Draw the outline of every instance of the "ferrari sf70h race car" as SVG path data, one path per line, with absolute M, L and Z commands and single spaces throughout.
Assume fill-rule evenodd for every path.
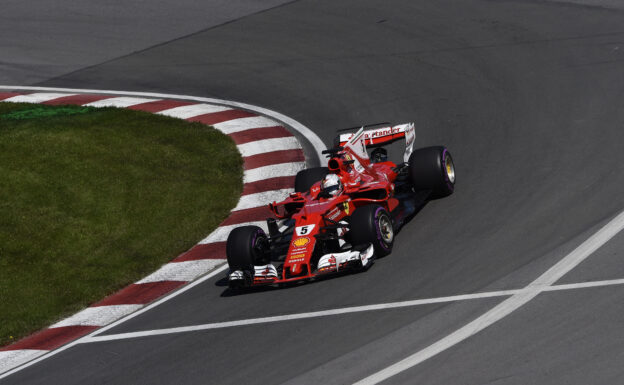
M 276 218 L 267 218 L 268 234 L 259 226 L 242 226 L 234 229 L 227 238 L 226 252 L 229 269 L 229 287 L 234 288 L 280 284 L 302 280 L 308 280 L 339 272 L 367 269 L 376 258 L 388 255 L 392 250 L 395 233 L 417 210 L 427 200 L 447 196 L 453 193 L 455 182 L 455 168 L 449 151 L 443 146 L 429 147 L 413 150 L 415 135 L 413 123 L 367 130 L 362 127 L 355 133 L 338 135 L 333 148 L 323 151 L 329 158 L 327 166 L 302 170 L 295 177 L 295 191 L 283 201 L 270 203 L 269 207 Z M 406 144 L 402 163 L 398 164 L 387 160 L 387 151 L 383 146 L 403 138 Z M 370 155 L 366 148 L 372 148 Z

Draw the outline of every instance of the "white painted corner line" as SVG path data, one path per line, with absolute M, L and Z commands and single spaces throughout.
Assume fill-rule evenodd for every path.
M 0 89 L 9 90 L 22 90 L 52 92 L 85 93 L 90 93 L 120 95 L 125 95 L 139 97 L 159 98 L 187 100 L 214 104 L 243 109 L 256 112 L 262 115 L 268 116 L 290 127 L 296 131 L 310 142 L 317 154 L 318 159 L 321 163 L 326 157 L 321 152 L 327 148 L 323 141 L 319 138 L 317 134 L 299 122 L 287 116 L 275 111 L 265 108 L 248 104 L 221 99 L 172 94 L 110 90 L 79 89 L 71 88 L 41 87 L 0 85 Z
M 380 304 L 359 306 L 303 313 L 239 320 L 170 328 L 114 334 L 101 336 L 92 336 L 82 339 L 80 343 L 89 343 L 128 339 L 199 331 L 279 322 L 349 314 L 362 312 L 386 310 L 432 304 L 498 297 L 532 293 L 536 289 L 530 288 L 507 290 L 441 297 Z M 557 291 L 607 286 L 624 284 L 624 279 L 608 280 L 549 286 L 544 288 L 543 291 Z
M 624 212 L 621 212 L 604 226 L 570 253 L 524 288 L 479 317 L 454 332 L 423 349 L 392 365 L 381 370 L 355 383 L 357 385 L 365 385 L 376 384 L 415 366 L 461 342 L 500 320 L 530 301 L 543 291 L 553 291 L 558 286 L 553 286 L 554 283 L 584 260 L 621 231 L 624 227 Z M 560 285 L 564 288 L 577 287 L 582 284 L 574 285 Z
M 96 335 L 106 331 L 126 321 L 136 317 L 185 292 L 224 271 L 229 267 L 225 264 L 210 272 L 202 277 L 183 286 L 179 289 L 173 291 L 148 305 L 113 322 L 69 343 L 25 363 L 10 370 L 0 374 L 0 379 L 2 379 L 50 357 L 81 343 Z
M 192 106 L 184 106 L 164 111 L 162 113 L 181 118 L 189 114 L 212 112 L 227 110 L 231 107 L 252 111 L 261 115 L 267 116 L 291 128 L 311 143 L 320 162 L 324 159 L 322 151 L 326 149 L 325 145 L 319 137 L 311 130 L 302 124 L 291 118 L 275 111 L 253 105 L 220 99 L 171 94 L 108 90 L 80 89 L 45 87 L 21 86 L 0 85 L 0 90 L 15 90 L 40 91 L 45 94 L 34 94 L 17 97 L 17 101 L 22 100 L 32 102 L 39 102 L 63 96 L 73 95 L 77 93 L 89 93 L 115 95 L 116 97 L 105 101 L 91 103 L 95 105 L 111 105 L 124 106 L 157 99 L 176 99 L 208 103 L 212 105 L 201 104 Z M 225 263 L 205 275 L 173 291 L 154 302 L 113 322 L 61 347 L 41 355 L 36 358 L 0 374 L 1 379 L 70 348 L 85 339 L 106 331 L 159 305 L 181 294 L 227 269 L 227 265 Z M 280 149 L 288 149 L 301 148 L 294 138 L 277 141 L 268 140 L 263 142 L 262 151 L 275 151 L 274 141 Z M 193 271 L 179 270 L 179 274 L 187 278 L 196 278 Z M 250 155 L 258 153 L 257 149 L 243 145 L 243 149 Z M 223 235 L 222 226 L 208 236 Z M 86 313 L 81 315 L 85 317 L 96 311 L 90 310 Z M 185 267 L 190 264 L 183 263 L 175 268 Z M 234 130 L 229 125 L 223 129 Z M 52 94 L 57 92 L 64 92 L 64 94 Z M 258 119 L 252 121 L 257 124 Z M 187 277 L 190 273 L 192 277 Z M 224 107 L 214 106 L 219 105 Z

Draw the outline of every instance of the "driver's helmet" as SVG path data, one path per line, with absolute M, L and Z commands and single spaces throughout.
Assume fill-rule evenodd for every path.
M 338 195 L 342 192 L 343 188 L 342 183 L 339 176 L 335 174 L 328 174 L 323 180 L 321 184 L 321 192 L 325 195 L 334 197 Z

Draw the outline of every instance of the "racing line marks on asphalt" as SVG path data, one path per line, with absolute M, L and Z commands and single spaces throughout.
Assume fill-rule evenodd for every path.
M 558 286 L 553 286 L 554 283 L 587 258 L 621 231 L 624 227 L 624 212 L 621 212 L 604 226 L 553 266 L 524 288 L 476 319 L 452 333 L 429 346 L 392 365 L 377 372 L 355 383 L 361 385 L 377 384 L 395 375 L 413 367 L 463 341 L 500 320 L 530 301 L 543 291 L 553 291 Z M 583 287 L 584 283 L 573 285 L 561 285 L 563 289 Z M 616 282 L 621 283 L 622 279 L 614 281 L 603 281 L 611 283 Z M 598 284 L 593 282 L 594 287 Z
M 82 339 L 80 343 L 88 343 L 145 337 L 226 328 L 279 322 L 348 314 L 363 312 L 387 310 L 433 304 L 507 296 L 546 291 L 558 291 L 618 285 L 624 284 L 624 279 L 608 280 L 548 286 L 537 288 L 529 288 L 488 292 L 423 299 L 389 303 L 359 306 L 319 311 L 249 319 L 232 321 L 212 323 L 190 326 L 160 329 L 89 337 Z
M 282 199 L 292 191 L 294 176 L 298 170 L 305 168 L 305 158 L 300 144 L 284 126 L 284 121 L 313 142 L 321 142 L 311 131 L 299 123 L 276 112 L 249 105 L 221 100 L 171 95 L 92 90 L 73 90 L 36 87 L 18 87 L 0 86 L 0 89 L 28 89 L 32 91 L 48 91 L 31 93 L 9 92 L 0 94 L 0 100 L 12 102 L 43 103 L 52 105 L 75 104 L 96 107 L 119 107 L 150 112 L 172 117 L 209 124 L 232 138 L 244 160 L 244 187 L 239 204 L 223 224 L 198 244 L 148 276 L 93 305 L 35 334 L 0 349 L 0 373 L 2 378 L 18 370 L 46 358 L 75 344 L 77 338 L 84 336 L 105 325 L 115 324 L 121 320 L 131 318 L 203 281 L 225 269 L 225 250 L 222 246 L 232 228 L 248 223 L 259 224 L 266 230 L 265 219 L 268 213 L 261 208 L 269 202 Z M 165 295 L 162 299 L 148 305 L 153 301 Z

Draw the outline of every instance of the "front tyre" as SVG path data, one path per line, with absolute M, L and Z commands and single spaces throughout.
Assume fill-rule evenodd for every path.
M 347 235 L 348 240 L 354 247 L 371 243 L 373 245 L 376 257 L 382 257 L 390 254 L 393 246 L 394 234 L 392 220 L 389 214 L 382 206 L 372 204 L 360 207 L 356 209 L 350 219 L 349 231 Z
M 269 247 L 268 239 L 264 231 L 259 226 L 242 226 L 232 230 L 228 237 L 226 245 L 226 254 L 228 265 L 232 271 L 238 270 L 252 272 L 254 271 L 254 265 L 260 265 L 269 263 L 267 258 Z
M 454 163 L 451 155 L 447 148 L 443 146 L 434 146 L 415 150 L 409 158 L 409 171 L 412 183 L 415 190 L 431 190 L 430 198 L 434 199 L 445 197 L 453 193 L 456 179 Z

